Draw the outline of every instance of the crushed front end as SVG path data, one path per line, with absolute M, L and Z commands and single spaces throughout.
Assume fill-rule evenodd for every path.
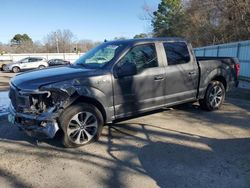
M 16 125 L 26 132 L 28 135 L 41 138 L 53 138 L 59 129 L 58 120 L 59 116 L 62 111 L 63 107 L 67 101 L 69 97 L 68 93 L 59 89 L 42 90 L 27 91 L 29 90 L 21 90 L 16 87 L 12 84 L 10 84 L 9 99 L 10 97 L 11 103 L 9 109 L 10 113 L 8 117 L 8 121 Z

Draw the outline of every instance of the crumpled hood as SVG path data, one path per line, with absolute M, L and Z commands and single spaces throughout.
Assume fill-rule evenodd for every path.
M 34 90 L 39 89 L 40 86 L 53 83 L 71 79 L 83 77 L 87 77 L 91 75 L 96 71 L 92 69 L 86 69 L 81 67 L 73 66 L 64 66 L 62 67 L 48 68 L 46 69 L 31 71 L 24 73 L 19 74 L 15 76 L 15 77 L 11 79 L 11 83 L 19 89 L 24 90 L 22 89 L 29 90 Z

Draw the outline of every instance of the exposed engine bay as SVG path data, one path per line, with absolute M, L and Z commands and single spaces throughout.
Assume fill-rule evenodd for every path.
M 70 95 L 73 92 L 68 93 L 67 90 L 60 89 L 54 88 L 44 89 L 32 91 L 26 91 L 18 90 L 15 86 L 11 85 L 9 95 L 12 105 L 10 108 L 10 112 L 15 115 L 15 122 L 24 130 L 31 136 L 41 137 L 42 136 L 36 133 L 41 133 L 43 136 L 53 138 L 59 128 L 57 121 L 57 119 L 64 108 L 68 105 L 71 100 Z

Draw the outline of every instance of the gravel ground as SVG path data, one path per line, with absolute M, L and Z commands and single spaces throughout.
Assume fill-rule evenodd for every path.
M 245 89 L 250 89 L 250 82 L 249 81 L 241 80 L 239 84 L 239 87 Z
M 8 124 L 5 116 L 0 118 L 0 177 L 1 187 L 127 187 L 204 187 L 233 188 L 250 187 L 250 102 L 242 100 L 229 99 L 220 111 L 212 112 L 201 111 L 197 105 L 184 105 L 171 109 L 167 109 L 104 127 L 102 138 L 96 143 L 76 149 L 64 149 L 60 143 L 60 135 L 55 140 L 43 140 L 38 142 L 34 139 L 27 136 L 16 128 Z
M 9 89 L 9 80 L 17 74 L 15 73 L 4 72 L 0 71 L 0 91 L 5 91 Z
M 0 92 L 0 179 L 1 187 L 103 187 L 203 187 L 216 187 L 220 188 L 241 187 L 250 187 L 250 101 L 249 82 L 241 82 L 240 87 L 228 93 L 229 98 L 220 111 L 212 112 L 207 112 L 200 110 L 198 105 L 184 105 L 169 109 L 162 110 L 129 120 L 113 124 L 105 127 L 101 139 L 96 143 L 76 149 L 64 149 L 60 142 L 61 137 L 59 134 L 55 140 L 37 140 L 28 136 L 9 124 L 6 116 L 1 116 L 6 113 L 6 108 L 8 104 L 7 92 L 9 79 L 16 74 L 10 73 L 0 73 L 0 91 L 6 92 Z M 247 100 L 237 100 L 241 98 Z

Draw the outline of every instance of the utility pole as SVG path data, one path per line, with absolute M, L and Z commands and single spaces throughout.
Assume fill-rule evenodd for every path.
M 56 38 L 56 43 L 57 53 L 59 53 L 59 46 L 58 42 L 59 44 L 57 33 L 55 31 L 54 34 Z

